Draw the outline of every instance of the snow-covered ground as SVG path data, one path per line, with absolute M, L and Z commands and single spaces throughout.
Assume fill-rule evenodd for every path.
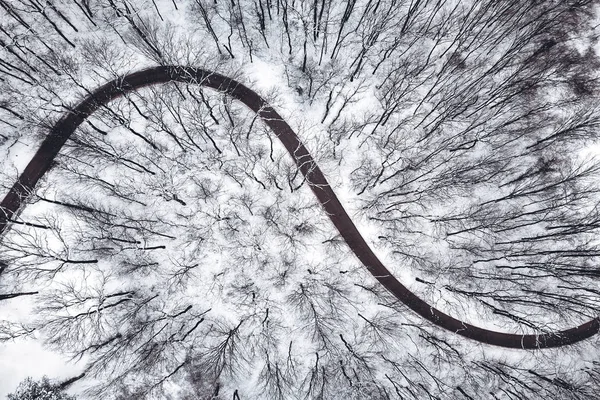
M 600 284 L 596 274 L 555 274 L 534 265 L 539 261 L 560 269 L 560 261 L 543 251 L 596 249 L 595 228 L 575 236 L 528 242 L 519 239 L 546 234 L 563 220 L 595 224 L 597 169 L 571 182 L 557 183 L 565 197 L 546 191 L 495 203 L 495 199 L 541 188 L 545 179 L 553 183 L 580 170 L 575 156 L 598 154 L 596 93 L 574 96 L 575 72 L 545 67 L 538 90 L 509 96 L 531 54 L 542 60 L 544 40 L 519 44 L 529 28 L 509 29 L 493 16 L 510 14 L 499 1 L 486 13 L 482 2 L 422 3 L 359 2 L 352 8 L 340 2 L 307 3 L 242 1 L 231 10 L 228 4 L 172 0 L 134 2 L 96 2 L 91 23 L 82 6 L 56 2 L 63 16 L 48 8 L 45 15 L 16 2 L 9 2 L 33 29 L 26 33 L 16 17 L 0 9 L 1 40 L 14 31 L 12 49 L 29 48 L 18 55 L 37 64 L 35 73 L 5 47 L 0 55 L 41 80 L 32 85 L 21 71 L 1 65 L 0 104 L 14 113 L 0 111 L 2 186 L 6 191 L 28 163 L 51 124 L 89 91 L 117 77 L 160 63 L 197 66 L 235 78 L 264 97 L 298 134 L 374 252 L 405 286 L 437 308 L 463 321 L 502 332 L 523 333 L 570 328 L 598 315 Z M 241 398 L 318 398 L 318 389 L 359 399 L 387 395 L 424 398 L 429 392 L 445 398 L 460 398 L 457 386 L 474 398 L 485 392 L 503 398 L 514 381 L 498 372 L 501 364 L 522 380 L 529 368 L 550 380 L 538 379 L 539 396 L 567 396 L 563 391 L 552 393 L 552 378 L 578 382 L 583 393 L 595 392 L 599 381 L 584 372 L 598 361 L 593 351 L 597 337 L 572 348 L 533 353 L 485 347 L 428 325 L 384 292 L 342 242 L 280 143 L 254 114 L 219 93 L 189 85 L 166 84 L 142 90 L 97 111 L 66 146 L 19 218 L 51 226 L 49 231 L 15 225 L 4 237 L 0 256 L 12 265 L 0 282 L 0 291 L 39 290 L 40 294 L 0 302 L 0 319 L 37 327 L 38 334 L 0 343 L 0 397 L 10 393 L 25 376 L 67 379 L 90 367 L 89 378 L 70 388 L 85 399 L 84 386 L 115 383 L 101 394 L 155 388 L 154 396 L 193 397 L 192 388 L 213 378 L 206 363 L 223 364 L 217 374 L 223 398 L 230 398 L 237 388 Z M 557 41 L 580 56 L 560 65 L 586 65 L 600 49 L 592 27 Z M 90 215 L 43 201 L 40 197 L 89 206 L 111 213 Z M 538 150 L 536 142 L 585 119 L 587 123 Z M 564 263 L 592 271 L 600 258 L 595 254 L 583 263 L 576 254 Z M 98 260 L 97 264 L 60 265 L 62 259 Z M 76 46 L 70 46 L 46 20 L 48 15 Z M 542 218 L 540 208 L 573 201 Z M 576 200 L 576 193 L 590 187 L 590 197 Z M 513 118 L 534 115 L 520 127 Z M 225 355 L 214 356 L 224 342 Z M 486 26 L 472 22 L 490 17 Z M 78 363 L 69 356 L 84 355 Z

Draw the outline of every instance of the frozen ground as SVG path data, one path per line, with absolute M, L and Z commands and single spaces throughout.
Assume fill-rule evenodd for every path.
M 25 84 L 26 74 L 3 64 L 1 104 L 24 118 L 3 112 L 4 187 L 10 185 L 30 157 L 49 125 L 86 92 L 117 76 L 162 62 L 206 67 L 237 79 L 263 95 L 302 138 L 352 217 L 385 265 L 411 290 L 457 318 L 505 332 L 529 332 L 570 327 L 597 315 L 598 299 L 595 183 L 598 171 L 577 175 L 579 166 L 572 154 L 594 152 L 598 119 L 596 94 L 572 94 L 582 83 L 576 66 L 593 62 L 590 52 L 598 50 L 594 23 L 558 40 L 557 53 L 543 54 L 546 37 L 519 45 L 528 28 L 512 31 L 488 16 L 508 14 L 519 5 L 497 1 L 495 13 L 482 11 L 488 2 L 465 3 L 437 2 L 357 3 L 353 10 L 332 1 L 319 17 L 310 4 L 240 2 L 240 9 L 200 2 L 93 3 L 93 25 L 78 6 L 56 2 L 64 18 L 49 8 L 44 13 L 16 0 L 0 10 L 3 39 L 33 50 L 22 57 L 40 70 L 33 73 L 5 47 L 1 56 L 41 79 L 41 84 Z M 593 350 L 597 338 L 572 348 L 532 353 L 487 348 L 432 328 L 383 293 L 346 248 L 336 242 L 336 233 L 286 155 L 253 114 L 209 91 L 204 92 L 220 124 L 210 119 L 209 107 L 186 94 L 182 101 L 172 85 L 133 96 L 136 105 L 120 99 L 90 120 L 107 135 L 87 126 L 75 135 L 90 142 L 70 143 L 35 194 L 46 198 L 107 208 L 128 224 L 148 217 L 152 222 L 129 232 L 38 199 L 21 214 L 22 221 L 59 222 L 61 237 L 15 226 L 1 257 L 14 261 L 10 273 L 2 277 L 1 290 L 40 290 L 37 315 L 23 305 L 38 298 L 18 298 L 0 303 L 3 319 L 39 327 L 39 335 L 1 344 L 0 396 L 12 390 L 25 375 L 69 378 L 92 364 L 98 379 L 79 382 L 71 390 L 116 379 L 102 394 L 149 388 L 168 375 L 162 390 L 182 399 L 197 371 L 212 379 L 204 360 L 240 322 L 239 339 L 246 351 L 233 369 L 225 355 L 219 383 L 225 399 L 238 389 L 243 398 L 317 398 L 319 384 L 327 388 L 324 395 L 345 391 L 356 398 L 376 397 L 375 387 L 384 388 L 390 397 L 424 398 L 428 393 L 447 398 L 491 392 L 499 398 L 510 398 L 506 390 L 522 390 L 521 396 L 574 398 L 598 391 L 598 376 L 585 372 L 598 361 Z M 135 330 L 145 327 L 128 348 L 119 348 L 119 340 L 79 363 L 63 362 L 73 353 Z M 66 318 L 110 304 L 111 294 L 138 289 L 124 305 L 79 325 Z M 579 234 L 546 240 L 522 241 L 574 221 L 590 227 Z M 63 268 L 55 274 L 38 273 L 38 265 L 57 272 L 56 255 L 99 259 L 97 265 Z M 541 188 L 547 182 L 560 187 L 478 209 L 486 201 Z M 510 92 L 539 67 L 537 92 Z M 175 272 L 201 261 L 202 267 L 174 283 Z M 106 179 L 124 198 L 110 196 L 106 184 L 90 183 L 90 177 Z M 72 311 L 57 300 L 89 296 Z M 519 67 L 534 53 L 542 66 L 520 71 Z M 25 241 L 45 251 L 22 258 Z M 16 10 L 34 29 L 27 32 L 8 10 Z M 196 322 L 210 308 L 199 329 L 175 344 Z M 561 204 L 560 189 L 566 205 L 541 217 L 544 206 Z M 156 172 L 152 174 L 135 172 L 126 158 Z M 534 117 L 520 126 L 510 120 L 530 111 Z M 46 15 L 74 42 L 72 47 L 47 20 Z M 114 235 L 143 243 L 129 244 L 105 238 Z M 546 252 L 576 249 L 581 253 L 555 256 Z M 560 59 L 572 47 L 582 58 Z M 42 327 L 56 316 L 65 317 L 65 323 Z M 147 135 L 158 150 L 127 129 Z M 559 378 L 574 384 L 577 391 L 562 387 Z M 196 148 L 184 129 L 190 129 L 200 145 Z M 169 130 L 184 143 L 181 147 L 164 132 Z M 211 198 L 198 188 L 218 188 Z M 530 382 L 535 391 L 517 385 L 516 380 Z M 157 263 L 153 269 L 135 268 L 144 263 Z M 140 248 L 165 245 L 164 251 Z M 108 149 L 116 158 L 93 150 Z M 514 12 L 528 16 L 535 8 Z M 572 184 L 560 179 L 574 175 Z M 575 195 L 590 190 L 583 200 Z M 550 269 L 534 264 L 541 259 Z M 515 15 L 508 20 L 520 27 Z

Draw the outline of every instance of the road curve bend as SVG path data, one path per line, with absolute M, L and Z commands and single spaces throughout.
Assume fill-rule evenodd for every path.
M 419 315 L 438 326 L 459 335 L 487 344 L 516 349 L 539 349 L 563 346 L 579 342 L 592 336 L 600 331 L 600 322 L 598 317 L 577 327 L 556 332 L 524 335 L 499 332 L 478 327 L 459 320 L 436 309 L 415 295 L 397 280 L 377 257 L 355 226 L 313 158 L 295 133 L 277 112 L 259 95 L 239 82 L 217 73 L 197 68 L 180 66 L 158 66 L 126 75 L 102 86 L 92 92 L 55 124 L 28 165 L 0 204 L 0 238 L 22 207 L 38 181 L 46 172 L 63 145 L 80 124 L 103 105 L 127 93 L 147 86 L 175 81 L 190 84 L 196 84 L 216 90 L 237 99 L 259 115 L 285 147 L 303 174 L 322 207 L 350 248 L 374 277 L 400 301 Z

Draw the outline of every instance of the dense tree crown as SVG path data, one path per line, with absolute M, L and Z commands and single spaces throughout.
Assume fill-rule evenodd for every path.
M 0 0 L 0 149 L 6 162 L 1 181 L 6 193 L 17 179 L 22 161 L 58 121 L 98 87 L 149 66 L 182 65 L 218 72 L 256 90 L 294 128 L 369 245 L 402 284 L 442 312 L 466 323 L 505 333 L 542 334 L 563 330 L 599 317 L 599 161 L 592 156 L 599 125 L 595 20 L 598 1 L 387 0 L 335 1 L 251 0 L 246 1 Z M 31 336 L 80 363 L 88 398 L 441 399 L 582 399 L 594 397 L 600 387 L 598 337 L 553 350 L 501 350 L 437 328 L 390 295 L 355 257 L 313 194 L 302 170 L 258 113 L 218 90 L 181 80 L 132 90 L 125 85 L 78 126 L 0 239 L 0 304 L 21 304 L 31 312 L 0 320 L 0 340 Z
M 22 382 L 14 393 L 8 395 L 8 400 L 76 400 L 75 397 L 62 393 L 59 385 L 53 384 L 46 376 L 39 381 L 35 381 L 31 378 L 27 378 Z

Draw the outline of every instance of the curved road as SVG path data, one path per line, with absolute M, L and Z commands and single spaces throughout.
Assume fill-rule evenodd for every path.
M 82 122 L 104 104 L 129 92 L 151 85 L 174 81 L 208 87 L 229 95 L 242 102 L 261 117 L 282 143 L 293 158 L 325 211 L 350 248 L 375 278 L 399 300 L 419 315 L 436 325 L 452 332 L 483 343 L 510 348 L 537 349 L 569 345 L 593 336 L 600 330 L 600 320 L 596 318 L 575 328 L 550 333 L 521 335 L 492 331 L 465 323 L 434 308 L 411 292 L 394 277 L 376 256 L 359 232 L 328 183 L 315 161 L 294 132 L 278 113 L 255 92 L 238 82 L 216 73 L 191 67 L 171 66 L 159 66 L 130 74 L 102 86 L 90 94 L 70 112 L 64 115 L 55 125 L 10 191 L 0 204 L 0 235 L 6 230 L 12 218 L 18 214 L 28 195 L 48 169 L 65 142 Z

